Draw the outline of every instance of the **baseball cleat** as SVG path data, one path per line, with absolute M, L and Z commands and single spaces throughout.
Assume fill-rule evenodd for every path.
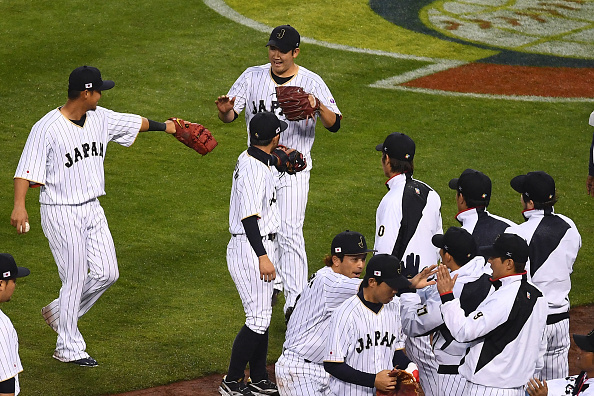
M 254 383 L 249 380 L 247 386 L 255 396 L 279 396 L 279 392 L 275 383 L 267 379 L 265 379 Z
M 98 366 L 98 362 L 96 360 L 89 356 L 89 357 L 76 360 L 67 362 L 68 363 L 70 363 L 78 365 L 82 367 L 96 367 Z
M 243 382 L 243 377 L 238 381 L 227 381 L 225 376 L 222 381 L 218 389 L 222 396 L 255 396 L 250 390 Z
M 46 323 L 53 331 L 57 332 L 58 330 L 58 322 L 57 318 L 55 318 L 50 310 L 49 305 L 44 307 L 41 310 L 41 314 L 44 319 Z

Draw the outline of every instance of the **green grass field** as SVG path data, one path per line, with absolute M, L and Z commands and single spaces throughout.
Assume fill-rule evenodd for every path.
M 0 0 L 2 41 L 0 49 L 0 251 L 12 253 L 19 264 L 31 268 L 31 276 L 20 280 L 12 301 L 0 307 L 11 318 L 18 332 L 24 372 L 20 376 L 23 395 L 102 395 L 178 381 L 226 371 L 232 342 L 244 319 L 240 300 L 226 268 L 225 254 L 228 238 L 228 205 L 231 177 L 237 156 L 245 149 L 246 137 L 244 117 L 226 126 L 217 119 L 214 99 L 225 92 L 246 67 L 267 62 L 265 44 L 269 36 L 223 18 L 200 1 L 154 1 L 109 2 Z M 555 177 L 560 198 L 555 210 L 575 220 L 584 242 L 574 268 L 572 305 L 594 303 L 592 199 L 585 194 L 588 153 L 593 130 L 587 123 L 592 103 L 542 103 L 447 97 L 370 88 L 369 83 L 420 67 L 421 62 L 332 50 L 304 44 L 297 62 L 321 75 L 331 89 L 344 116 L 340 132 L 332 135 L 319 126 L 313 152 L 314 166 L 304 231 L 311 272 L 318 269 L 334 234 L 347 229 L 360 231 L 372 242 L 376 207 L 386 191 L 378 153 L 373 149 L 389 132 L 400 131 L 411 135 L 417 143 L 415 176 L 433 186 L 441 196 L 444 228 L 457 224 L 454 195 L 446 183 L 467 167 L 479 169 L 492 177 L 494 188 L 490 211 L 521 223 L 519 196 L 508 185 L 513 176 L 533 170 L 545 170 Z M 159 121 L 174 116 L 204 123 L 216 135 L 220 146 L 204 158 L 162 133 L 144 133 L 130 149 L 110 144 L 106 157 L 106 196 L 101 198 L 116 245 L 121 278 L 79 322 L 89 353 L 101 363 L 97 369 L 82 369 L 52 360 L 55 335 L 39 315 L 40 308 L 56 297 L 61 283 L 39 221 L 38 190 L 30 190 L 27 201 L 32 231 L 19 237 L 9 222 L 13 204 L 12 177 L 31 126 L 48 111 L 65 103 L 68 73 L 82 63 L 100 67 L 104 77 L 116 81 L 116 87 L 103 95 L 100 105 L 118 111 L 136 113 Z M 241 6 L 236 0 L 228 2 L 246 15 L 270 26 L 290 22 L 310 37 L 335 43 L 337 35 L 321 18 L 304 21 L 304 10 L 294 3 L 283 6 L 289 15 L 262 13 L 269 2 L 257 1 Z M 275 361 L 281 350 L 285 328 L 281 310 L 276 308 L 271 326 L 269 360 Z M 361 0 L 342 1 L 340 15 L 361 15 L 361 20 L 374 22 L 374 17 Z M 371 47 L 366 27 L 351 24 L 342 44 Z M 448 50 L 459 51 L 459 47 L 431 41 L 425 56 L 445 56 Z M 473 60 L 480 52 L 469 48 L 464 56 Z M 397 51 L 402 45 L 384 45 L 381 49 Z M 395 42 L 398 34 L 411 38 L 394 26 Z M 323 13 L 323 2 L 316 2 L 316 9 Z

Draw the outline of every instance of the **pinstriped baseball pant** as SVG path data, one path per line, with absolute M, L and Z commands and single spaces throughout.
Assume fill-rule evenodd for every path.
M 272 313 L 271 301 L 273 289 L 273 282 L 266 282 L 260 279 L 259 261 L 246 236 L 242 235 L 232 236 L 227 247 L 227 261 L 228 269 L 237 289 L 241 299 L 246 317 L 246 326 L 257 334 L 264 334 L 268 328 L 270 324 Z M 277 265 L 274 242 L 268 239 L 264 238 L 263 243 L 269 258 L 275 267 L 276 271 Z
M 547 350 L 544 356 L 544 366 L 539 375 L 542 380 L 547 380 L 567 377 L 569 375 L 568 356 L 570 346 L 569 323 L 569 319 L 565 319 L 555 323 L 546 325 L 547 337 Z
M 285 351 L 280 357 L 275 365 L 276 382 L 280 396 L 321 396 L 326 395 L 328 388 L 329 375 L 324 369 L 323 364 L 313 363 L 307 363 L 304 359 L 289 352 Z
M 407 337 L 405 344 L 406 354 L 417 366 L 419 370 L 419 376 L 420 384 L 426 396 L 436 396 L 438 389 L 438 376 L 437 371 L 438 365 L 430 343 L 429 336 L 425 336 L 421 337 Z
M 464 390 L 466 384 L 466 380 L 462 376 L 458 374 L 443 374 L 437 373 L 438 381 L 438 389 L 437 396 L 461 396 L 465 395 Z
M 54 358 L 66 362 L 90 356 L 85 352 L 86 344 L 78 328 L 78 319 L 86 313 L 106 290 L 118 279 L 119 275 L 114 244 L 104 212 L 97 199 L 78 205 L 41 205 L 41 224 L 58 268 L 59 275 L 62 283 L 58 298 L 48 305 L 53 321 L 58 321 L 58 335 Z
M 524 386 L 516 388 L 499 388 L 489 387 L 481 385 L 467 381 L 464 390 L 464 395 L 475 396 L 525 396 L 526 394 Z

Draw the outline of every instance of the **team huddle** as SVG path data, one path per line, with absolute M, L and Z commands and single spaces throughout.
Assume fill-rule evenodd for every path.
M 334 236 L 322 267 L 309 278 L 303 227 L 313 164 L 311 154 L 317 120 L 330 132 L 339 131 L 342 115 L 329 89 L 320 76 L 294 62 L 300 52 L 300 35 L 291 25 L 276 26 L 267 42 L 269 63 L 247 68 L 216 104 L 220 121 L 231 123 L 244 111 L 249 147 L 239 155 L 232 177 L 229 216 L 230 237 L 226 254 L 228 270 L 242 300 L 246 318 L 232 345 L 228 370 L 218 389 L 222 396 L 258 395 L 317 396 L 410 395 L 422 390 L 426 396 L 465 395 L 538 396 L 546 393 L 546 381 L 568 377 L 570 276 L 582 241 L 573 220 L 553 211 L 557 198 L 554 179 L 543 170 L 515 176 L 509 184 L 521 197 L 522 225 L 488 212 L 492 189 L 490 177 L 469 167 L 447 184 L 456 198 L 460 226 L 442 230 L 441 198 L 432 187 L 414 178 L 415 141 L 404 133 L 392 133 L 374 148 L 381 153 L 381 166 L 388 190 L 377 208 L 373 248 L 361 233 L 347 230 Z M 114 88 L 114 81 L 103 80 L 98 69 L 85 65 L 70 73 L 67 104 L 51 111 L 33 126 L 15 173 L 15 204 L 10 221 L 20 234 L 30 230 L 24 201 L 28 188 L 40 186 L 41 223 L 63 282 L 58 297 L 40 310 L 45 321 L 58 334 L 54 359 L 90 368 L 100 364 L 89 355 L 77 321 L 119 277 L 114 243 L 98 198 L 105 194 L 103 162 L 108 141 L 129 147 L 142 131 L 164 131 L 172 135 L 189 126 L 187 122 L 158 122 L 133 114 L 119 113 L 97 106 L 102 91 Z M 9 319 L 0 312 L 0 324 L 11 336 L 3 341 L 12 353 L 0 357 L 0 393 L 19 394 L 18 372 L 23 370 L 18 356 L 16 334 Z M 281 355 L 275 364 L 275 379 L 268 378 L 267 366 L 269 333 L 275 293 L 284 292 L 287 329 Z M 30 274 L 9 256 L 0 256 L 0 303 L 7 284 L 14 288 L 14 278 Z M 299 87 L 299 99 L 281 99 L 279 87 Z M 575 340 L 586 353 L 594 353 L 593 335 Z M 290 105 L 301 115 L 288 117 Z M 211 135 L 206 140 L 211 150 L 216 144 Z

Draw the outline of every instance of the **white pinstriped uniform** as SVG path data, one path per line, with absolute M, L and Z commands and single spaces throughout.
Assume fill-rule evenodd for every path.
M 14 377 L 15 377 L 15 395 L 19 395 L 19 384 L 18 375 L 23 369 L 18 352 L 18 339 L 16 331 L 10 319 L 0 310 L 0 383 Z
M 404 348 L 405 336 L 402 331 L 400 316 L 400 300 L 396 299 L 389 303 L 384 305 L 377 314 L 364 305 L 359 296 L 355 295 L 347 300 L 332 314 L 329 334 L 324 361 L 331 362 L 344 362 L 353 368 L 363 372 L 375 374 L 383 370 L 390 370 L 394 367 L 392 362 L 395 350 Z M 329 385 L 330 390 L 329 394 L 339 396 L 374 396 L 376 392 L 375 388 L 371 388 L 341 381 L 331 375 Z
M 28 180 L 32 183 L 41 184 L 39 197 L 42 227 L 57 265 L 62 285 L 58 298 L 47 306 L 52 324 L 57 326 L 58 337 L 54 358 L 65 362 L 90 357 L 85 351 L 86 345 L 77 325 L 78 319 L 88 311 L 106 289 L 116 281 L 119 275 L 114 245 L 103 210 L 97 198 L 105 194 L 104 159 L 108 142 L 113 141 L 124 146 L 130 146 L 136 139 L 142 120 L 138 115 L 119 113 L 97 106 L 96 111 L 88 111 L 83 127 L 76 125 L 62 115 L 58 109 L 49 112 L 33 126 L 22 154 L 14 177 Z
M 331 267 L 324 267 L 314 274 L 301 294 L 287 327 L 285 341 L 283 347 L 283 352 L 275 366 L 275 373 L 279 392 L 281 396 L 297 396 L 306 395 L 311 396 L 324 395 L 328 388 L 329 374 L 323 369 L 323 362 L 326 344 L 329 334 L 330 316 L 345 300 L 356 294 L 361 282 L 360 278 L 349 278 L 333 271 Z
M 570 346 L 569 323 L 568 311 L 570 307 L 569 294 L 571 287 L 571 281 L 570 276 L 573 270 L 573 264 L 581 247 L 581 237 L 573 221 L 564 215 L 553 213 L 545 215 L 544 210 L 535 210 L 523 211 L 527 221 L 519 225 L 506 229 L 506 233 L 514 233 L 526 239 L 530 248 L 530 253 L 526 268 L 528 275 L 528 279 L 543 291 L 548 302 L 548 310 L 549 320 L 547 325 L 547 332 L 548 336 L 547 349 L 544 359 L 544 366 L 540 375 L 541 379 L 547 380 L 566 377 L 569 373 L 568 354 Z M 567 314 L 566 319 L 549 322 L 553 317 L 560 314 Z
M 314 141 L 316 123 L 311 120 L 293 121 L 286 120 L 276 100 L 275 88 L 277 85 L 271 77 L 270 64 L 250 67 L 243 72 L 227 93 L 230 98 L 236 97 L 234 111 L 239 114 L 245 109 L 245 119 L 248 126 L 252 117 L 260 111 L 273 111 L 279 119 L 288 122 L 288 127 L 280 136 L 280 144 L 300 151 L 307 159 L 307 168 L 295 175 L 278 174 L 277 197 L 281 221 L 278 237 L 278 266 L 277 271 L 283 281 L 286 302 L 284 310 L 294 305 L 297 297 L 306 285 L 308 269 L 303 230 L 309 187 L 310 171 L 312 167 L 311 149 Z M 284 85 L 302 87 L 305 91 L 314 95 L 327 107 L 334 112 L 341 114 L 330 91 L 320 76 L 299 65 L 298 71 L 294 77 Z
M 374 248 L 378 254 L 393 254 L 393 250 L 396 243 L 405 209 L 402 207 L 403 195 L 406 179 L 405 174 L 399 174 L 394 176 L 385 183 L 390 189 L 380 202 L 376 214 L 376 230 Z M 407 257 L 411 252 L 420 257 L 420 264 L 419 269 L 435 264 L 439 261 L 439 250 L 431 242 L 432 236 L 442 232 L 442 221 L 440 212 L 441 202 L 439 195 L 431 189 L 416 231 L 407 246 L 402 257 Z M 421 386 L 426 396 L 433 396 L 437 394 L 437 363 L 430 344 L 429 336 L 422 337 L 410 337 L 406 339 L 406 354 L 418 367 Z
M 258 225 L 268 257 L 276 268 L 276 260 L 275 244 L 266 236 L 277 233 L 280 220 L 275 198 L 276 194 L 275 185 L 276 180 L 270 166 L 249 155 L 247 149 L 238 158 L 234 173 L 231 191 L 229 219 L 229 230 L 232 236 L 227 248 L 227 262 L 229 271 L 240 295 L 246 316 L 246 327 L 259 334 L 264 334 L 269 327 L 272 313 L 271 300 L 273 288 L 273 283 L 260 280 L 259 261 L 247 237 L 241 220 L 254 215 L 258 216 Z
M 403 330 L 408 337 L 413 337 L 433 332 L 432 343 L 434 353 L 438 364 L 446 366 L 458 366 L 466 351 L 467 344 L 445 339 L 439 328 L 444 323 L 440 309 L 441 303 L 437 286 L 433 285 L 413 293 L 404 293 L 401 297 L 401 311 Z M 492 272 L 482 256 L 477 256 L 457 270 L 451 272 L 451 276 L 458 275 L 453 291 L 455 297 L 459 299 L 465 284 L 474 281 L 484 274 Z M 437 396 L 464 396 L 465 379 L 458 374 L 443 374 L 437 373 L 438 383 Z

